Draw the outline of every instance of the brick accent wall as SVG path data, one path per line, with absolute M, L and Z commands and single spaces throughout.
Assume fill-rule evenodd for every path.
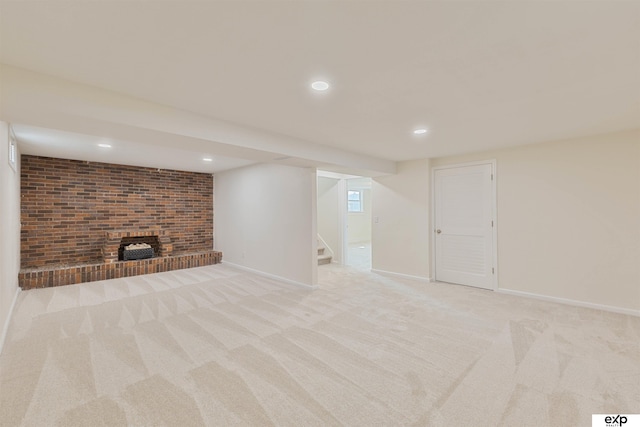
M 173 255 L 209 251 L 213 249 L 213 176 L 208 174 L 127 166 L 23 155 L 21 159 L 21 268 L 28 268 L 102 262 L 102 251 L 105 233 L 116 230 L 135 230 L 156 229 L 165 230 L 169 233 L 173 247 Z

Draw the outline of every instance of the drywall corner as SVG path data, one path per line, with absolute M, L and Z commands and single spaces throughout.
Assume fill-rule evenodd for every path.
M 8 124 L 0 121 L 0 250 L 0 323 L 0 331 L 6 332 L 10 319 L 13 306 L 19 289 L 18 282 L 18 276 L 20 268 L 20 154 L 16 147 L 15 169 L 9 163 L 10 137 L 10 128 Z

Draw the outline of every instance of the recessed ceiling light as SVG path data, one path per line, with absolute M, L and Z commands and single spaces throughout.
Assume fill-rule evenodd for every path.
M 208 162 L 212 162 L 213 160 L 212 158 L 206 157 L 201 160 Z
M 324 81 L 316 81 L 311 84 L 311 86 L 312 88 L 317 91 L 324 91 L 328 89 L 330 84 Z
M 98 144 L 99 147 L 104 148 L 109 148 L 113 147 L 109 144 L 103 143 Z
M 422 128 L 420 129 L 416 129 L 412 132 L 417 135 L 421 135 L 427 133 L 427 129 Z

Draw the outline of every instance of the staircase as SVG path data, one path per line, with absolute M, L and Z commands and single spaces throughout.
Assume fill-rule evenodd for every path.
M 326 247 L 325 249 L 325 247 L 319 239 L 317 243 L 318 259 L 318 265 L 322 265 L 329 264 L 332 262 L 332 256 L 329 254 L 325 254 Z

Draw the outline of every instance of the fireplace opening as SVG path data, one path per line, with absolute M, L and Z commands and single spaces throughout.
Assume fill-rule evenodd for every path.
M 109 231 L 105 232 L 105 238 L 102 250 L 103 259 L 105 263 L 109 264 L 120 261 L 128 261 L 133 259 L 129 256 L 125 257 L 123 255 L 125 247 L 132 244 L 147 243 L 153 250 L 153 258 L 171 257 L 173 253 L 173 245 L 169 236 L 165 230 L 153 229 L 146 230 L 125 230 Z
M 147 258 L 159 256 L 160 252 L 160 243 L 157 236 L 152 236 L 122 237 L 118 250 L 118 261 Z M 137 245 L 140 244 L 146 244 L 150 246 L 152 250 L 152 253 L 139 249 L 134 252 L 126 251 L 126 247 L 133 244 Z

